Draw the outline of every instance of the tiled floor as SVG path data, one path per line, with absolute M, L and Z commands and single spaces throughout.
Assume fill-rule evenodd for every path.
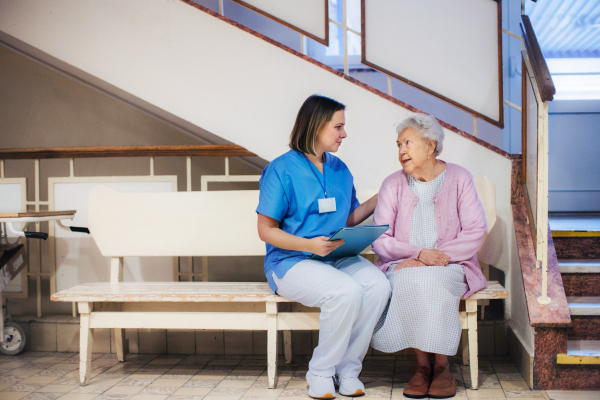
M 118 363 L 114 354 L 94 354 L 91 383 L 87 386 L 78 386 L 79 355 L 75 353 L 51 353 L 29 352 L 14 357 L 0 356 L 0 400 L 80 400 L 126 399 L 139 400 L 271 400 L 278 398 L 285 400 L 308 399 L 305 378 L 309 357 L 300 357 L 291 365 L 286 365 L 281 360 L 278 387 L 272 390 L 267 389 L 266 356 L 247 356 L 225 355 L 212 356 L 196 355 L 186 356 L 164 355 L 128 355 L 126 363 Z M 525 382 L 508 357 L 481 357 L 479 362 L 480 372 L 480 390 L 470 391 L 469 367 L 459 366 L 457 359 L 452 360 L 451 373 L 458 382 L 457 399 L 483 398 L 487 399 L 524 398 L 550 399 L 546 392 L 529 390 Z M 363 400 L 374 398 L 380 399 L 403 398 L 402 389 L 415 371 L 415 360 L 413 356 L 367 356 L 361 377 L 367 388 L 367 393 Z M 586 399 L 588 392 L 568 399 Z

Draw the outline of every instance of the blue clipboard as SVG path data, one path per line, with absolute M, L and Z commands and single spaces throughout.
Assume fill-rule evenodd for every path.
M 310 255 L 310 259 L 321 260 L 329 260 L 342 258 L 352 256 L 356 256 L 366 248 L 389 229 L 389 225 L 366 225 L 340 228 L 328 241 L 343 239 L 345 243 L 325 257 L 322 257 L 315 254 Z

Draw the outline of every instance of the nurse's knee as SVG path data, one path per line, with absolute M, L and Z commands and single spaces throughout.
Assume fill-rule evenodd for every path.
M 363 292 L 361 287 L 358 283 L 351 279 L 347 279 L 349 280 L 344 280 L 343 284 L 338 292 L 337 300 L 342 303 L 346 304 L 350 307 L 356 307 L 360 306 L 362 299 Z
M 387 277 L 382 273 L 376 273 L 373 277 L 372 285 L 370 285 L 369 292 L 378 297 L 386 300 L 390 297 L 391 293 L 391 284 Z

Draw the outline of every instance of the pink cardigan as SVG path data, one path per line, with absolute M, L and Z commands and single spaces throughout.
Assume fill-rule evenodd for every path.
M 434 198 L 437 223 L 438 249 L 451 257 L 449 262 L 462 265 L 468 287 L 464 298 L 486 287 L 486 281 L 481 271 L 476 254 L 481 246 L 484 233 L 487 228 L 484 211 L 475 189 L 473 177 L 469 171 L 456 164 L 446 163 L 446 174 L 442 188 Z M 422 248 L 410 244 L 410 232 L 412 216 L 419 198 L 409 189 L 406 172 L 401 170 L 392 174 L 385 179 L 379 192 L 378 203 L 373 216 L 373 224 L 389 224 L 391 228 L 372 244 L 372 250 L 380 257 L 376 264 L 384 273 L 393 261 L 406 259 L 417 259 Z

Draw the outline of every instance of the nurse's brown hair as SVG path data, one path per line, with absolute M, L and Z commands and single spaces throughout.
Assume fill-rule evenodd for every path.
M 316 155 L 315 146 L 316 139 L 318 134 L 332 118 L 335 112 L 345 109 L 345 105 L 327 97 L 316 95 L 312 95 L 305 100 L 298 113 L 293 129 L 291 133 L 289 146 L 293 149 L 308 154 Z

